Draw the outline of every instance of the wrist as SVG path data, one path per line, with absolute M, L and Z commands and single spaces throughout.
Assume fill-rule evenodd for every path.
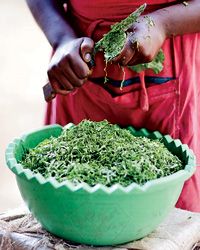
M 156 11 L 153 13 L 154 20 L 155 19 L 158 24 L 159 28 L 160 29 L 162 33 L 165 38 L 166 39 L 171 37 L 174 36 L 178 35 L 175 30 L 176 24 L 171 21 L 172 20 L 169 15 L 169 10 L 165 9 L 161 9 Z
M 170 34 L 168 24 L 165 18 L 161 12 L 160 10 L 156 11 L 154 13 L 150 14 L 150 16 L 152 19 L 156 29 L 159 31 L 160 39 L 164 41 L 165 40 L 170 36 Z
M 56 37 L 51 44 L 51 45 L 55 51 L 56 48 L 57 50 L 57 48 L 62 46 L 67 43 L 72 41 L 73 40 L 78 38 L 74 33 L 73 35 L 71 34 L 72 35 L 67 34 L 64 34 L 60 35 L 56 36 Z

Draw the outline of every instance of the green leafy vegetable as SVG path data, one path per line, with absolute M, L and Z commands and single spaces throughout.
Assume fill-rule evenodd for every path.
M 123 48 L 126 41 L 127 35 L 126 31 L 136 22 L 137 22 L 138 18 L 146 8 L 146 4 L 143 4 L 135 11 L 126 18 L 120 22 L 117 23 L 111 26 L 111 30 L 103 36 L 103 38 L 96 43 L 94 49 L 94 54 L 95 54 L 99 51 L 103 51 L 106 64 L 120 54 L 120 53 Z M 130 68 L 138 73 L 146 69 L 151 69 L 156 73 L 158 73 L 162 71 L 163 67 L 164 55 L 161 49 L 158 54 L 152 62 L 148 63 L 140 64 L 141 65 L 131 66 Z M 154 25 L 154 24 L 153 20 L 149 17 L 147 16 L 143 16 L 146 18 L 147 24 L 149 28 Z
M 138 73 L 147 69 L 151 69 L 157 74 L 161 72 L 163 68 L 164 56 L 164 55 L 162 51 L 163 50 L 160 50 L 155 58 L 151 62 L 137 65 L 133 66 L 129 66 L 129 68 L 131 68 L 133 70 Z
M 146 8 L 146 4 L 141 5 L 136 11 L 131 14 L 125 19 L 111 26 L 111 30 L 106 34 L 104 35 L 102 39 L 95 44 L 94 50 L 95 54 L 98 51 L 104 51 L 104 55 L 106 62 L 108 62 L 115 58 L 121 51 L 125 43 L 126 39 L 126 30 L 134 23 L 144 10 Z
M 181 161 L 175 156 L 168 151 L 164 144 L 157 140 L 153 140 L 143 137 L 134 137 L 128 130 L 123 129 L 116 125 L 112 125 L 105 120 L 101 122 L 94 122 L 85 120 L 69 129 L 65 129 L 60 136 L 56 138 L 52 137 L 42 142 L 36 147 L 28 151 L 24 156 L 21 163 L 24 167 L 29 169 L 36 173 L 40 173 L 46 178 L 51 176 L 56 178 L 60 182 L 66 180 L 70 180 L 75 184 L 85 182 L 92 186 L 99 183 L 110 186 L 116 183 L 126 186 L 134 182 L 139 184 L 143 184 L 147 181 L 171 174 L 183 168 Z

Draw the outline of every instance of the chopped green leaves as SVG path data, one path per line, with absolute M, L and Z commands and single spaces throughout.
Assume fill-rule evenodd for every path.
M 155 58 L 151 62 L 137 65 L 133 66 L 130 66 L 128 67 L 138 73 L 147 69 L 151 69 L 153 70 L 155 74 L 157 74 L 161 72 L 163 68 L 164 56 L 163 52 L 164 51 L 160 50 Z
M 103 51 L 106 63 L 113 60 L 115 57 L 119 55 L 123 48 L 126 41 L 127 35 L 126 31 L 134 24 L 145 9 L 146 8 L 146 4 L 144 4 L 141 6 L 134 12 L 126 18 L 120 22 L 117 23 L 111 26 L 111 30 L 103 36 L 103 38 L 96 43 L 94 49 L 94 54 L 95 54 L 99 51 Z M 142 71 L 147 69 L 151 69 L 157 74 L 161 72 L 163 68 L 164 55 L 162 50 L 160 50 L 158 54 L 154 59 L 152 62 L 142 64 L 134 66 L 130 66 L 129 68 L 138 73 Z M 148 16 L 143 16 L 146 20 L 149 29 L 153 26 L 155 25 L 152 19 Z
M 111 26 L 111 30 L 106 34 L 105 34 L 101 40 L 96 43 L 94 49 L 94 54 L 98 51 L 103 51 L 106 62 L 110 61 L 120 53 L 125 43 L 126 39 L 126 30 L 134 23 L 144 10 L 146 8 L 146 4 L 141 5 L 136 11 L 131 14 L 125 19 Z
M 101 122 L 95 122 L 84 120 L 76 126 L 64 130 L 60 136 L 56 138 L 52 137 L 42 142 L 36 147 L 25 154 L 21 163 L 26 168 L 28 168 L 35 173 L 40 173 L 46 178 L 51 176 L 56 178 L 60 182 L 67 180 L 71 180 L 75 185 L 82 182 L 85 182 L 92 186 L 99 183 L 110 186 L 116 183 L 126 186 L 134 182 L 142 184 L 150 180 L 169 175 L 183 168 L 182 163 L 178 158 L 170 153 L 163 143 L 157 140 L 153 140 L 143 137 L 134 137 L 128 130 L 123 129 L 116 125 L 112 125 L 105 120 Z

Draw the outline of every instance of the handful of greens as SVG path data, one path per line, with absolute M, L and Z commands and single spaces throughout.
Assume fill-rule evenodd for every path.
M 117 23 L 111 26 L 111 30 L 106 34 L 103 37 L 103 38 L 96 43 L 94 49 L 94 53 L 95 55 L 98 51 L 102 51 L 104 52 L 104 56 L 106 63 L 112 60 L 117 56 L 119 55 L 123 48 L 125 44 L 127 36 L 126 32 L 128 28 L 132 26 L 135 21 L 136 23 L 139 16 L 140 16 L 145 9 L 147 4 L 143 4 L 135 11 L 126 18 L 120 22 Z M 139 72 L 144 70 L 147 69 L 151 69 L 157 74 L 162 71 L 163 67 L 164 55 L 161 49 L 159 52 L 152 62 L 148 63 L 141 64 L 133 66 L 130 66 L 131 69 L 139 73 Z
M 99 183 L 110 186 L 116 183 L 127 186 L 134 182 L 142 184 L 150 180 L 169 175 L 178 171 L 183 168 L 182 163 L 176 156 L 172 155 L 164 145 L 164 144 L 157 140 L 153 140 L 143 137 L 134 137 L 128 130 L 123 129 L 116 125 L 112 125 L 105 120 L 101 122 L 95 122 L 84 120 L 76 126 L 64 130 L 60 136 L 56 138 L 52 137 L 43 141 L 39 145 L 34 148 L 29 150 L 24 156 L 21 163 L 24 167 L 29 169 L 36 173 L 41 173 L 45 178 L 54 177 L 60 182 L 67 180 L 71 180 L 75 185 L 82 182 L 85 182 L 92 186 Z

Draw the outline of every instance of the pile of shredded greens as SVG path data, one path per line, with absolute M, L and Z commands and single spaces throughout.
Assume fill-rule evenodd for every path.
M 146 4 L 143 4 L 135 11 L 126 18 L 119 22 L 111 26 L 111 30 L 103 36 L 103 38 L 96 43 L 94 49 L 94 54 L 95 54 L 99 51 L 103 51 L 106 64 L 110 61 L 112 61 L 115 57 L 119 55 L 122 50 L 124 46 L 126 41 L 127 35 L 126 31 L 136 22 L 138 21 L 138 19 L 146 7 Z M 148 63 L 141 64 L 128 67 L 138 73 L 146 69 L 151 69 L 157 74 L 162 71 L 163 67 L 164 55 L 162 51 L 163 50 L 160 50 L 157 55 L 152 62 Z M 153 21 L 152 20 L 148 20 L 147 24 L 149 27 L 154 25 Z M 149 19 L 148 15 L 146 18 Z M 137 43 L 137 41 L 134 42 Z
M 36 173 L 41 173 L 45 178 L 54 177 L 60 182 L 67 180 L 71 180 L 76 185 L 81 182 L 85 182 L 92 186 L 99 183 L 109 186 L 117 183 L 126 186 L 134 182 L 139 184 L 143 184 L 150 180 L 169 175 L 178 171 L 183 168 L 182 162 L 175 156 L 158 140 L 153 140 L 143 137 L 134 137 L 127 129 L 123 129 L 116 125 L 112 125 L 105 120 L 101 122 L 93 122 L 88 120 L 84 120 L 76 126 L 63 130 L 62 134 L 57 138 L 53 137 L 42 142 L 34 148 L 25 153 L 21 163 L 24 167 L 29 169 Z

